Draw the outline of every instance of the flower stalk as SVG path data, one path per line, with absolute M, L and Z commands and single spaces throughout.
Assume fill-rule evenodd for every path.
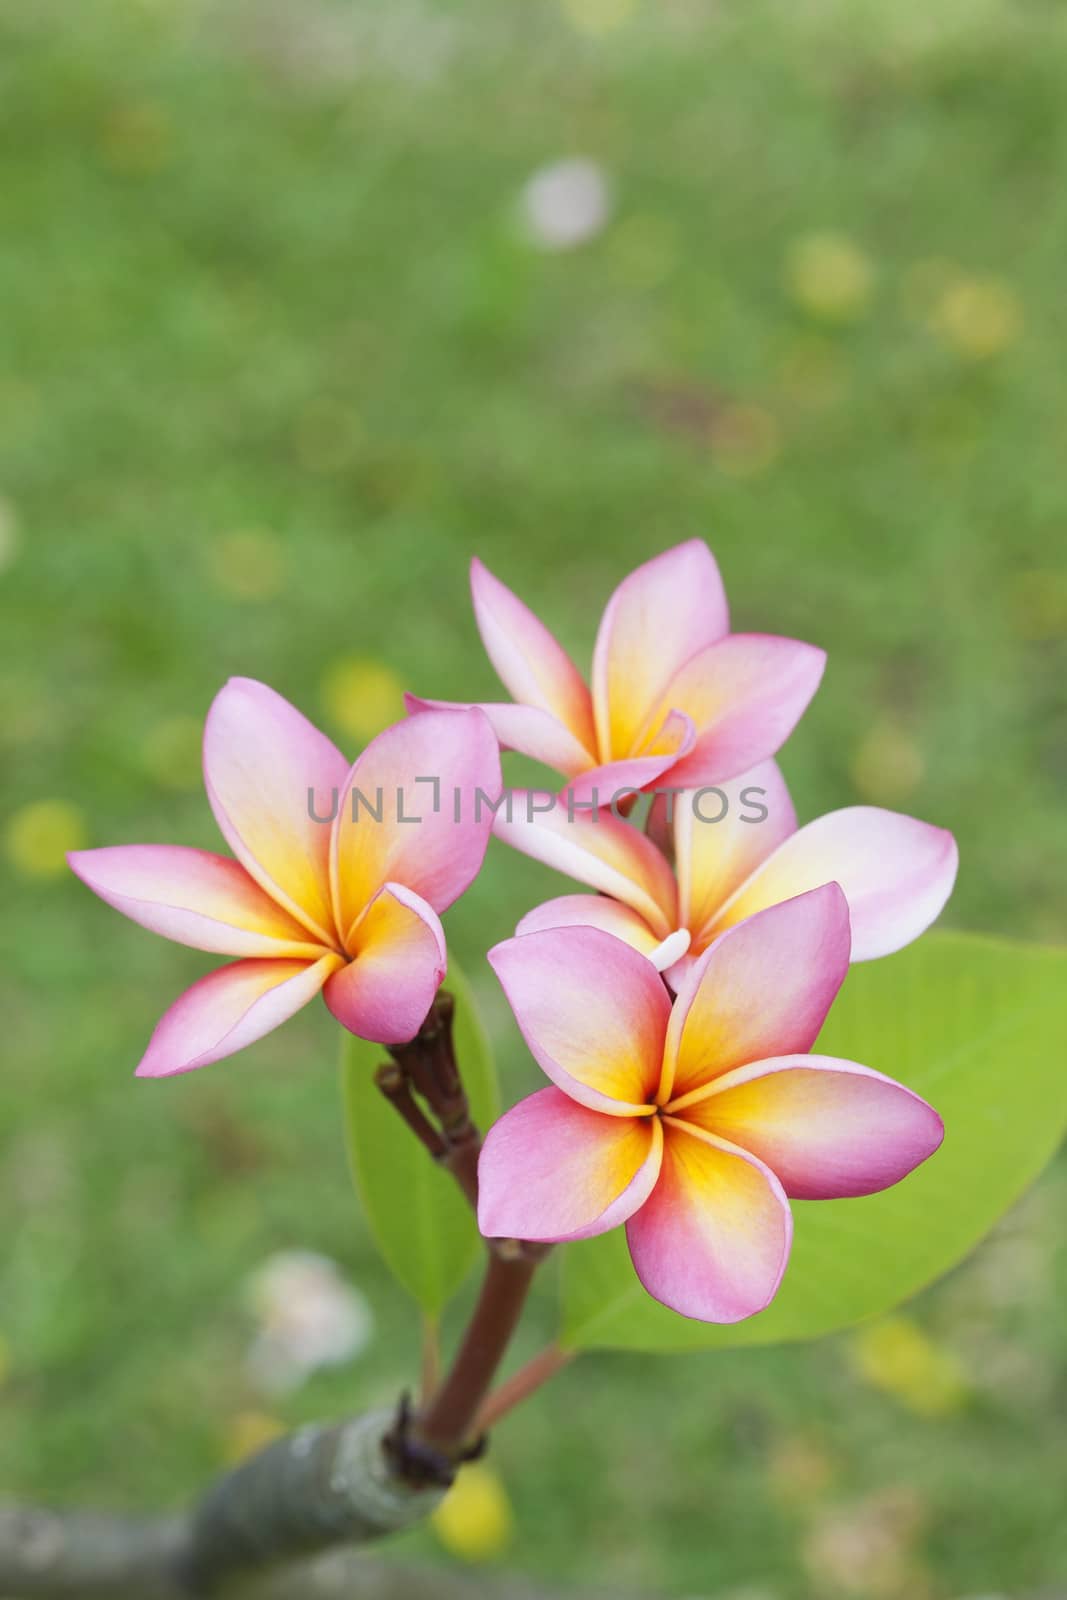
M 475 1424 L 486 1404 L 490 1388 L 519 1321 L 536 1268 L 550 1247 L 510 1238 L 486 1238 L 487 1265 L 480 1296 L 452 1364 L 443 1378 L 424 1362 L 421 1406 L 414 1414 L 405 1399 L 385 1443 L 386 1457 L 397 1476 L 406 1483 L 447 1485 L 454 1477 L 456 1466 L 484 1448 Z M 451 1172 L 476 1213 L 478 1202 L 478 1161 L 483 1141 L 471 1115 L 453 1040 L 454 996 L 441 990 L 414 1039 L 388 1049 L 392 1060 L 377 1070 L 376 1085 L 435 1162 Z

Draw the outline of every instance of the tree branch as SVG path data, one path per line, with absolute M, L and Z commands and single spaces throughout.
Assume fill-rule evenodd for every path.
M 393 1472 L 383 1450 L 383 1439 L 395 1421 L 391 1412 L 377 1411 L 337 1425 L 306 1428 L 273 1443 L 215 1482 L 185 1518 L 138 1519 L 77 1513 L 57 1513 L 14 1507 L 0 1510 L 0 1596 L 106 1596 L 108 1600 L 183 1600 L 229 1593 L 238 1581 L 334 1546 L 360 1544 L 400 1531 L 427 1516 L 442 1499 L 442 1487 L 410 1485 Z
M 440 1501 L 461 1462 L 479 1452 L 482 1444 L 471 1444 L 475 1423 L 522 1311 L 534 1271 L 547 1247 L 503 1239 L 487 1241 L 488 1265 L 481 1295 L 452 1367 L 413 1417 L 405 1400 L 397 1417 L 379 1411 L 335 1425 L 307 1427 L 270 1445 L 213 1484 L 185 1518 L 134 1519 L 0 1507 L 0 1597 L 118 1597 L 124 1600 L 201 1600 L 230 1594 L 281 1594 L 269 1575 L 280 1567 L 323 1554 L 392 1534 L 424 1518 Z M 414 1040 L 389 1049 L 395 1065 L 379 1070 L 378 1084 L 431 1156 L 449 1168 L 476 1207 L 479 1144 L 452 1044 L 453 997 L 441 993 Z M 520 1376 L 497 1401 L 498 1414 L 529 1387 Z M 433 1116 L 436 1128 L 414 1098 L 413 1089 Z
M 436 1162 L 452 1173 L 472 1207 L 477 1210 L 477 1168 L 482 1139 L 471 1117 L 469 1103 L 455 1055 L 453 1033 L 455 1002 L 451 992 L 441 989 L 417 1034 L 407 1043 L 387 1047 L 393 1060 L 376 1073 L 376 1084 Z M 417 1093 L 437 1121 L 435 1127 L 414 1098 Z
M 179 1575 L 193 1594 L 213 1594 L 236 1574 L 343 1543 L 363 1543 L 398 1531 L 424 1518 L 441 1500 L 442 1490 L 409 1484 L 393 1471 L 382 1444 L 394 1420 L 390 1412 L 373 1412 L 354 1420 L 328 1427 L 308 1427 L 271 1444 L 212 1486 L 192 1514 L 188 1544 L 179 1561 Z
M 176 1563 L 187 1538 L 187 1526 L 181 1517 L 137 1518 L 75 1511 L 61 1512 L 15 1505 L 0 1505 L 0 1594 L 7 1600 L 66 1600 L 67 1596 L 83 1600 L 116 1600 L 183 1600 L 187 1595 L 176 1575 Z
M 134 1517 L 0 1505 L 0 1592 L 6 1600 L 188 1600 L 190 1592 L 174 1573 L 189 1527 L 180 1517 Z M 234 1581 L 224 1589 L 228 1600 L 560 1600 L 557 1594 L 517 1575 L 473 1579 L 465 1573 L 372 1559 L 358 1550 L 342 1548 L 296 1562 L 288 1562 Z M 581 1600 L 608 1600 L 607 1596 L 581 1592 Z
M 31 1507 L 0 1506 L 0 1592 L 6 1600 L 187 1600 L 190 1592 L 175 1575 L 175 1566 L 189 1527 L 181 1518 L 116 1516 L 81 1512 L 57 1512 Z M 465 1573 L 373 1559 L 356 1549 L 339 1549 L 296 1562 L 288 1562 L 241 1579 L 226 1587 L 227 1600 L 559 1600 L 552 1592 L 519 1576 L 473 1579 Z M 606 1596 L 583 1594 L 581 1600 L 609 1600 Z
M 477 1414 L 486 1396 L 522 1313 L 538 1261 L 518 1252 L 512 1257 L 490 1252 L 482 1291 L 453 1364 L 437 1392 L 419 1414 L 414 1427 L 418 1439 L 447 1458 L 455 1455 L 469 1440 Z
M 296 1568 L 286 1568 L 239 1600 L 562 1600 L 560 1593 L 517 1575 L 474 1575 L 441 1567 L 422 1567 L 370 1559 L 361 1553 L 338 1551 Z M 627 1600 L 619 1592 L 583 1591 L 566 1591 L 573 1600 Z

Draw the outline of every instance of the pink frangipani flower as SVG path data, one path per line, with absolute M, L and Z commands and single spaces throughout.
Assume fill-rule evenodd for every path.
M 564 773 L 573 802 L 605 805 L 624 790 L 644 790 L 662 779 L 692 787 L 726 781 L 774 753 L 791 733 L 818 686 L 825 663 L 825 652 L 811 645 L 774 635 L 730 633 L 726 599 L 715 559 L 700 540 L 690 540 L 637 567 L 616 589 L 604 612 L 596 638 L 591 691 L 561 645 L 525 605 L 477 560 L 472 563 L 471 582 L 476 620 L 489 657 L 514 702 L 483 704 L 503 748 L 520 751 Z M 413 712 L 441 703 L 407 696 Z
M 849 964 L 849 907 L 838 885 L 828 884 L 757 914 L 725 932 L 692 966 L 673 1005 L 655 968 L 633 948 L 599 928 L 571 927 L 540 931 L 500 944 L 489 954 L 532 1054 L 554 1084 L 520 1102 L 490 1129 L 481 1155 L 479 1221 L 484 1236 L 547 1241 L 586 1239 L 624 1223 L 636 1274 L 652 1296 L 682 1314 L 705 1322 L 735 1322 L 759 1312 L 773 1300 L 786 1267 L 793 1234 L 789 1198 L 811 1200 L 866 1195 L 896 1183 L 938 1148 L 944 1131 L 937 1113 L 910 1090 L 863 1065 L 809 1053 Z
M 850 908 L 853 961 L 891 954 L 919 936 L 939 915 L 954 885 L 959 855 L 952 833 L 909 816 L 862 805 L 831 812 L 800 828 L 782 774 L 772 760 L 719 789 L 658 796 L 650 814 L 650 832 L 671 850 L 675 868 L 654 841 L 607 811 L 596 815 L 533 808 L 524 792 L 514 792 L 493 823 L 498 838 L 600 892 L 556 897 L 533 909 L 517 926 L 520 935 L 552 927 L 580 925 L 604 928 L 649 956 L 675 989 L 690 966 L 724 930 L 763 909 L 830 881 L 841 885 Z
M 329 1009 L 350 1032 L 384 1044 L 404 1042 L 418 1032 L 446 971 L 446 946 L 439 916 L 477 876 L 486 850 L 492 813 L 477 797 L 498 798 L 501 782 L 498 744 L 485 716 L 478 711 L 442 711 L 397 723 L 372 741 L 353 766 L 295 707 L 262 683 L 235 677 L 220 691 L 209 712 L 204 733 L 204 783 L 217 823 L 236 859 L 181 846 L 133 845 L 74 852 L 69 858 L 72 869 L 101 899 L 156 933 L 201 950 L 240 958 L 200 979 L 173 1004 L 158 1024 L 136 1073 L 153 1078 L 196 1068 L 232 1054 L 270 1032 L 321 991 Z

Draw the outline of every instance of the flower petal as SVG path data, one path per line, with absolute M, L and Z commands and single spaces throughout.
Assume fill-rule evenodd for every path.
M 661 943 L 648 924 L 636 911 L 605 895 L 570 895 L 555 898 L 541 904 L 523 917 L 515 929 L 517 937 L 546 929 L 570 926 L 597 927 L 619 938 L 646 956 L 650 956 Z
M 717 932 L 766 907 L 830 880 L 839 882 L 848 900 L 852 927 L 852 960 L 865 960 L 893 953 L 916 938 L 937 918 L 952 891 L 958 864 L 958 852 L 952 833 L 911 817 L 874 807 L 850 807 L 820 817 L 786 839 L 721 908 L 711 925 Z
M 566 927 L 526 934 L 497 945 L 487 956 L 502 985 L 531 1053 L 548 1076 L 576 1102 L 613 1115 L 632 1115 L 647 1106 L 659 1077 L 670 1003 L 659 975 L 645 957 L 600 928 Z
M 636 1273 L 649 1294 L 682 1315 L 706 1322 L 733 1323 L 760 1312 L 773 1300 L 787 1265 L 792 1239 L 792 1218 L 782 1186 L 768 1167 L 744 1150 L 667 1118 L 660 1176 L 650 1198 L 627 1224 L 627 1238 Z
M 700 950 L 709 942 L 705 931 L 729 896 L 796 828 L 796 815 L 782 774 L 775 761 L 768 761 L 714 789 L 661 794 L 655 799 L 647 824 L 648 835 L 660 843 L 670 839 L 678 881 L 680 921 L 690 928 Z
M 231 678 L 210 707 L 204 731 L 204 773 L 208 797 L 222 834 L 246 870 L 276 900 L 323 943 L 332 945 L 335 939 L 329 881 L 330 825 L 311 816 L 332 817 L 332 806 L 347 776 L 347 762 L 333 744 L 287 701 L 264 684 L 245 678 Z
M 334 833 L 332 868 L 338 922 L 346 941 L 355 920 L 386 882 L 401 883 L 427 901 L 437 913 L 443 911 L 469 886 L 482 864 L 501 787 L 499 752 L 494 734 L 481 710 L 426 711 L 392 726 L 376 737 L 357 760 L 344 786 Z
M 646 1201 L 658 1178 L 663 1142 L 659 1118 L 606 1116 L 577 1103 L 559 1089 L 550 1086 L 521 1101 L 488 1131 L 479 1161 L 479 1227 L 484 1237 L 555 1241 L 592 1237 L 625 1221 Z
M 807 643 L 771 635 L 734 634 L 689 658 L 666 687 L 660 699 L 661 712 L 677 707 L 691 717 L 697 728 L 696 744 L 672 771 L 672 782 L 690 788 L 721 783 L 742 773 L 774 754 L 789 736 L 816 691 L 825 666 L 825 652 Z
M 678 714 L 672 716 L 662 730 L 665 745 L 677 744 L 677 748 L 667 748 L 656 754 L 645 754 L 592 767 L 573 776 L 563 790 L 564 796 L 570 792 L 573 804 L 592 804 L 603 808 L 619 802 L 626 796 L 648 790 L 662 778 L 673 773 L 680 759 L 695 741 L 695 730 L 690 719 Z
M 660 940 L 677 926 L 675 879 L 667 861 L 649 838 L 608 811 L 580 811 L 564 797 L 554 797 L 543 792 L 514 790 L 492 824 L 494 836 L 527 855 L 631 907 L 647 921 Z
M 349 947 L 354 958 L 330 977 L 324 988 L 324 999 L 331 1012 L 343 1026 L 358 1037 L 386 1044 L 402 1043 L 414 1037 L 428 1013 L 447 968 L 445 936 L 436 912 L 419 896 L 398 883 L 386 883 L 354 924 Z
M 809 1051 L 848 969 L 850 944 L 847 901 L 837 884 L 830 884 L 762 912 L 722 935 L 695 963 L 681 987 L 670 1017 L 659 1100 L 677 1111 L 680 1100 L 729 1070 L 756 1060 Z
M 729 626 L 728 611 L 720 574 L 710 551 L 702 541 L 690 539 L 638 567 L 617 587 L 604 612 L 597 635 L 593 668 L 593 695 L 599 748 L 602 759 L 629 756 L 650 725 L 651 715 L 668 682 L 689 657 L 724 636 Z
M 136 1073 L 143 1077 L 167 1076 L 201 1067 L 235 1053 L 272 1031 L 315 996 L 343 958 L 331 952 L 315 962 L 284 959 L 245 959 L 213 971 L 185 991 L 159 1021 Z
M 471 590 L 477 625 L 490 660 L 506 689 L 519 704 L 541 708 L 560 722 L 584 746 L 592 763 L 596 747 L 591 694 L 579 671 L 552 634 L 516 595 L 475 558 L 471 564 Z
M 941 1118 L 924 1100 L 894 1080 L 854 1063 L 824 1056 L 798 1055 L 753 1063 L 717 1080 L 708 1096 L 680 1114 L 686 1120 L 756 1155 L 776 1173 L 789 1197 L 812 1200 L 859 1196 L 877 1192 L 898 1182 L 938 1148 L 945 1134 Z
M 200 950 L 245 957 L 302 957 L 315 960 L 323 953 L 321 945 L 310 941 L 307 928 L 288 915 L 236 861 L 201 850 L 177 846 L 133 845 L 72 852 L 67 859 L 76 875 L 104 901 L 134 921 L 160 935 Z
M 460 710 L 479 709 L 487 716 L 502 749 L 525 755 L 569 776 L 588 770 L 592 758 L 566 726 L 550 713 L 537 707 L 507 703 L 456 703 L 424 699 L 408 693 L 404 699 L 409 713 L 416 714 L 426 710 Z

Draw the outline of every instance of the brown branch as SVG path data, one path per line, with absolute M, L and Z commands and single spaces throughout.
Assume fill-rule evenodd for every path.
M 470 1456 L 475 1422 L 520 1317 L 537 1263 L 548 1253 L 548 1246 L 510 1239 L 487 1239 L 488 1265 L 479 1301 L 453 1364 L 436 1392 L 424 1392 L 420 1411 L 412 1417 L 405 1407 L 386 1443 L 394 1471 L 409 1482 L 450 1483 L 457 1464 Z M 478 1202 L 478 1162 L 482 1140 L 473 1121 L 453 1043 L 454 997 L 441 990 L 414 1039 L 388 1048 L 394 1065 L 378 1069 L 377 1084 L 434 1160 L 452 1172 L 476 1213 Z M 416 1102 L 415 1093 L 426 1104 L 434 1124 Z
M 441 990 L 418 1032 L 410 1042 L 388 1047 L 393 1062 L 380 1068 L 375 1076 L 379 1088 L 437 1164 L 451 1172 L 474 1210 L 478 1207 L 477 1167 L 481 1146 L 480 1134 L 473 1121 L 453 1044 L 454 996 Z M 415 1098 L 416 1093 L 434 1117 L 432 1122 Z
M 519 1251 L 512 1256 L 490 1252 L 481 1294 L 453 1364 L 433 1399 L 417 1418 L 414 1430 L 419 1441 L 449 1457 L 468 1445 L 475 1420 L 521 1316 L 538 1261 Z
M 448 1147 L 442 1134 L 435 1129 L 415 1100 L 410 1083 L 402 1067 L 395 1062 L 388 1062 L 379 1067 L 375 1074 L 375 1085 L 398 1113 L 435 1162 L 440 1161 L 447 1153 Z

